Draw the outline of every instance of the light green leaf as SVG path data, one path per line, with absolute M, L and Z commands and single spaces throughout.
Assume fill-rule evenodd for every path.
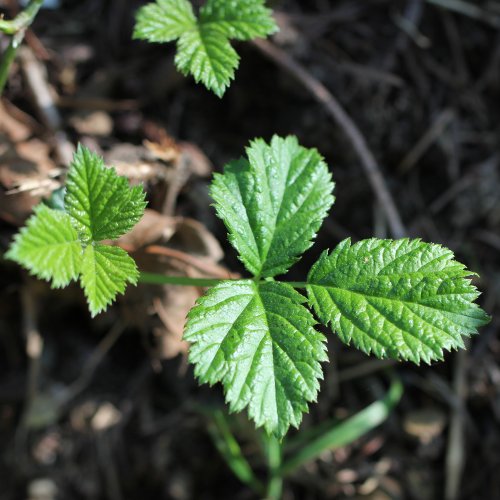
M 224 35 L 223 30 L 216 25 L 210 25 L 206 26 L 200 25 L 199 28 L 185 32 L 180 38 L 177 45 L 178 49 L 175 59 L 176 66 L 184 75 L 191 74 L 197 83 L 202 82 L 211 91 L 221 98 L 234 76 L 234 72 L 238 65 L 239 57 L 229 42 L 228 38 Z
M 489 321 L 488 316 L 473 301 L 480 295 L 467 277 L 473 274 L 461 264 L 453 260 L 453 252 L 439 245 L 425 243 L 418 240 L 390 240 L 368 239 L 351 246 L 349 239 L 339 244 L 331 254 L 324 252 L 309 273 L 307 290 L 310 302 L 322 323 L 329 323 L 344 343 L 353 342 L 355 346 L 367 353 L 372 352 L 379 357 L 389 357 L 412 361 L 418 364 L 422 360 L 428 363 L 434 360 L 443 358 L 443 351 L 463 347 L 462 337 L 477 333 L 477 328 Z
M 195 29 L 197 21 L 190 2 L 186 0 L 157 0 L 156 3 L 151 3 L 140 8 L 136 16 L 136 23 L 133 35 L 134 39 L 145 39 L 151 42 L 167 42 L 175 40 L 191 29 Z
M 295 137 L 281 138 L 275 135 L 268 146 L 261 138 L 253 141 L 247 149 L 248 158 L 229 163 L 225 168 L 223 175 L 216 174 L 211 189 L 217 212 L 228 228 L 230 241 L 239 253 L 240 258 L 249 272 L 256 276 L 270 277 L 285 273 L 311 245 L 314 237 L 334 200 L 331 194 L 334 186 L 328 168 L 317 150 L 301 147 Z
M 186 0 L 156 0 L 156 2 L 142 7 L 137 14 L 137 22 L 133 36 L 138 39 L 145 39 L 151 42 L 166 42 L 178 39 L 175 61 L 178 68 L 183 74 L 192 74 L 197 82 L 201 82 L 221 98 L 232 79 L 240 58 L 229 43 L 229 39 L 247 40 L 258 37 L 264 37 L 276 31 L 277 26 L 271 15 L 271 11 L 265 7 L 263 0 L 209 0 L 201 7 L 199 19 L 195 17 L 190 2 Z
M 90 311 L 93 317 L 107 308 L 107 306 L 113 302 L 117 294 L 125 291 L 126 283 L 136 284 L 139 276 L 139 272 L 133 259 L 122 248 L 96 244 L 91 244 L 85 249 L 81 271 L 81 283 L 88 302 Z
M 222 382 L 231 411 L 240 411 L 247 407 L 250 416 L 258 426 L 264 426 L 268 432 L 282 438 L 291 424 L 296 427 L 300 424 L 303 412 L 307 411 L 307 403 L 315 400 L 322 375 L 320 362 L 326 360 L 324 337 L 313 328 L 314 320 L 311 314 L 302 304 L 306 299 L 285 283 L 271 282 L 258 284 L 250 280 L 222 282 L 208 291 L 189 313 L 184 338 L 191 343 L 190 360 L 196 365 L 195 374 L 202 382 L 212 384 Z
M 261 0 L 239 0 L 235 1 L 221 0 L 208 0 L 204 6 L 200 9 L 200 25 L 205 26 L 214 25 L 223 30 L 227 37 L 240 40 L 248 40 L 260 37 L 265 37 L 278 30 L 270 9 L 265 8 L 265 2 Z
M 15 237 L 14 241 L 6 255 L 6 257 L 15 261 L 26 267 L 33 275 L 51 282 L 52 286 L 56 288 L 67 286 L 70 281 L 77 279 L 80 271 L 82 256 L 82 248 L 76 231 L 71 225 L 70 217 L 64 212 L 51 209 L 42 204 L 35 208 L 35 213 L 31 216 L 26 225 Z
M 131 188 L 126 178 L 117 175 L 114 169 L 105 167 L 102 158 L 88 149 L 80 145 L 74 156 L 67 179 L 67 190 L 65 198 L 65 206 L 74 226 L 78 231 L 80 239 L 85 243 L 101 241 L 107 239 L 116 239 L 126 233 L 136 224 L 143 214 L 146 204 L 144 200 L 145 194 L 141 186 Z

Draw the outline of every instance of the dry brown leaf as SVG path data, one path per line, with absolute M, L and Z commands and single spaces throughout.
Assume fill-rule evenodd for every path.
M 23 142 L 15 143 L 11 141 L 4 135 L 0 135 L 0 217 L 13 224 L 22 225 L 31 212 L 33 207 L 40 202 L 41 198 L 49 196 L 54 189 L 58 188 L 61 184 L 54 178 L 61 173 L 49 156 L 50 150 L 48 145 L 37 139 L 31 139 Z

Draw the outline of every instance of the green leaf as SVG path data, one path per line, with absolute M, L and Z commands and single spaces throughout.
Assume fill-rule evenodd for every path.
M 141 186 L 130 188 L 127 178 L 118 176 L 113 168 L 106 168 L 101 157 L 80 145 L 74 156 L 67 179 L 67 192 L 65 198 L 65 206 L 74 226 L 78 231 L 80 239 L 85 243 L 101 241 L 107 239 L 117 239 L 131 229 L 143 215 L 146 204 L 144 200 L 145 194 Z
M 138 12 L 134 38 L 147 40 L 151 42 L 166 42 L 178 39 L 177 50 L 175 61 L 178 68 L 183 74 L 192 74 L 196 82 L 201 82 L 221 98 L 232 79 L 240 58 L 229 43 L 229 39 L 246 40 L 258 37 L 264 37 L 276 31 L 277 26 L 271 15 L 271 11 L 265 7 L 263 0 L 209 0 L 201 7 L 199 19 L 195 17 L 190 2 L 186 0 L 159 0 L 141 8 Z
M 69 170 L 64 203 L 56 202 L 57 211 L 42 204 L 35 208 L 35 213 L 16 237 L 6 256 L 23 265 L 38 277 L 51 281 L 53 287 L 62 287 L 79 277 L 86 296 L 92 316 L 105 309 L 115 298 L 118 293 L 123 293 L 127 282 L 135 284 L 139 274 L 133 259 L 121 248 L 101 245 L 98 241 L 117 238 L 132 228 L 142 215 L 145 207 L 144 194 L 141 187 L 130 187 L 126 178 L 118 176 L 114 170 L 106 168 L 101 158 L 84 147 L 79 146 Z
M 328 168 L 319 153 L 314 149 L 307 149 L 299 145 L 295 137 L 281 138 L 275 135 L 268 146 L 261 138 L 253 141 L 247 149 L 248 160 L 244 158 L 226 165 L 223 175 L 216 174 L 211 189 L 218 215 L 228 227 L 230 241 L 239 253 L 240 258 L 249 272 L 256 276 L 270 277 L 285 273 L 311 245 L 314 237 L 334 200 L 331 194 L 334 186 Z
M 200 9 L 200 25 L 204 26 L 211 25 L 215 25 L 224 32 L 227 37 L 240 40 L 248 40 L 260 37 L 265 37 L 275 32 L 277 28 L 270 9 L 265 8 L 263 0 L 239 0 L 235 1 L 221 0 L 208 0 L 204 6 Z
M 222 29 L 215 25 L 201 26 L 182 35 L 178 42 L 178 49 L 175 59 L 176 66 L 184 75 L 191 74 L 197 83 L 201 82 L 211 91 L 221 98 L 230 82 L 234 77 L 234 72 L 238 65 L 239 57 L 229 42 Z
M 453 260 L 453 252 L 439 245 L 425 243 L 418 240 L 388 240 L 372 239 L 364 240 L 352 245 L 348 239 L 340 243 L 331 254 L 324 252 L 309 273 L 307 290 L 311 304 L 322 323 L 331 325 L 343 342 L 348 344 L 352 341 L 355 346 L 367 353 L 373 352 L 377 356 L 408 360 L 418 363 L 422 360 L 428 363 L 434 360 L 443 358 L 443 351 L 464 347 L 462 337 L 477 333 L 477 328 L 489 321 L 488 316 L 473 301 L 480 295 L 467 277 L 473 274 L 461 264 Z
M 151 3 L 140 8 L 136 16 L 136 23 L 133 35 L 134 39 L 145 39 L 151 42 L 170 42 L 182 36 L 185 32 L 196 28 L 197 21 L 190 2 L 186 0 L 157 0 L 156 3 Z
M 122 248 L 96 244 L 97 245 L 90 244 L 85 250 L 81 270 L 81 283 L 88 301 L 90 311 L 93 317 L 102 311 L 106 309 L 108 305 L 112 303 L 118 293 L 123 293 L 126 287 L 126 283 L 136 284 L 139 276 L 139 272 L 133 259 Z
M 195 374 L 202 382 L 212 384 L 222 382 L 231 411 L 240 411 L 247 407 L 250 416 L 258 426 L 264 426 L 266 430 L 280 438 L 284 436 L 290 425 L 297 427 L 300 423 L 303 411 L 307 411 L 307 403 L 315 400 L 322 375 L 320 362 L 326 360 L 324 336 L 313 329 L 314 320 L 311 314 L 302 304 L 306 299 L 285 283 L 271 282 L 260 284 L 250 280 L 223 282 L 210 289 L 189 313 L 184 338 L 191 343 L 190 360 L 196 365 Z
M 68 285 L 72 280 L 76 280 L 79 274 L 82 260 L 82 248 L 76 231 L 71 224 L 70 217 L 64 212 L 51 209 L 42 204 L 35 207 L 35 213 L 29 219 L 26 225 L 15 237 L 14 241 L 6 255 L 6 257 L 24 265 L 33 275 L 51 282 L 52 286 L 56 288 Z

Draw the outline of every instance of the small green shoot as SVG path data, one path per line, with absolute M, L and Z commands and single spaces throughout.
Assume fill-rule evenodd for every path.
M 212 384 L 221 382 L 231 411 L 247 410 L 256 425 L 281 440 L 290 426 L 298 427 L 309 403 L 316 400 L 322 373 L 321 363 L 327 360 L 325 336 L 315 329 L 314 313 L 323 325 L 330 326 L 342 341 L 381 358 L 387 357 L 419 363 L 443 359 L 444 351 L 465 347 L 462 339 L 476 333 L 478 328 L 489 321 L 489 316 L 474 302 L 479 294 L 468 278 L 474 275 L 454 259 L 451 251 L 439 245 L 406 239 L 397 240 L 367 239 L 352 245 L 348 238 L 330 252 L 325 251 L 311 269 L 305 282 L 286 282 L 274 280 L 276 276 L 285 274 L 309 247 L 334 200 L 332 193 L 334 185 L 325 162 L 316 150 L 303 148 L 294 137 L 282 138 L 274 136 L 269 144 L 258 138 L 247 149 L 247 157 L 229 163 L 222 174 L 216 174 L 211 189 L 217 213 L 227 226 L 230 241 L 252 278 L 233 280 L 198 279 L 145 274 L 140 277 L 143 282 L 206 286 L 210 288 L 188 315 L 184 338 L 191 343 L 190 359 L 201 382 Z M 80 277 L 93 316 L 101 311 L 125 288 L 126 282 L 137 283 L 139 274 L 132 259 L 121 248 L 102 245 L 101 240 L 118 238 L 138 221 L 144 210 L 144 194 L 140 188 L 132 188 L 112 170 L 105 168 L 101 159 L 80 146 L 71 167 L 64 201 L 65 211 L 54 210 L 41 205 L 16 238 L 8 256 L 27 267 L 34 274 L 59 288 Z M 304 289 L 306 296 L 295 289 Z
M 194 14 L 192 4 L 187 0 L 158 0 L 139 9 L 133 38 L 162 43 L 177 40 L 177 53 L 175 59 L 176 66 L 184 75 L 191 74 L 197 82 L 201 82 L 218 96 L 222 97 L 234 76 L 235 70 L 238 66 L 239 56 L 230 43 L 231 39 L 244 41 L 259 37 L 265 37 L 278 30 L 270 10 L 265 7 L 263 0 L 208 0 L 201 8 L 198 17 Z
M 117 175 L 114 169 L 105 167 L 102 158 L 80 145 L 69 169 L 64 200 L 64 210 L 56 210 L 42 204 L 37 207 L 34 214 L 16 237 L 6 257 L 23 265 L 36 277 L 50 281 L 54 288 L 66 287 L 70 282 L 79 278 L 88 302 L 90 313 L 94 316 L 105 309 L 115 298 L 118 293 L 123 293 L 127 283 L 137 284 L 139 272 L 132 258 L 120 247 L 104 245 L 101 241 L 116 239 L 131 229 L 143 215 L 146 204 L 144 200 L 145 195 L 141 187 L 130 188 L 126 179 Z

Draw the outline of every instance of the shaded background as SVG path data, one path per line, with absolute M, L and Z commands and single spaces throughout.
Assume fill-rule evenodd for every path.
M 474 280 L 483 293 L 479 302 L 494 319 L 471 343 L 467 352 L 448 354 L 445 362 L 424 368 L 401 364 L 396 368 L 406 387 L 402 401 L 386 423 L 351 445 L 325 454 L 287 479 L 284 494 L 285 499 L 442 499 L 447 491 L 456 499 L 500 499 L 500 346 L 496 313 L 500 291 L 500 133 L 500 1 L 301 1 L 273 1 L 281 31 L 272 41 L 324 84 L 335 96 L 361 130 L 377 160 L 410 236 L 444 244 L 481 277 Z M 173 65 L 174 44 L 161 46 L 132 41 L 133 13 L 143 3 L 124 0 L 64 2 L 39 14 L 12 71 L 0 110 L 0 243 L 2 252 L 37 201 L 59 187 L 71 145 L 79 141 L 101 153 L 133 182 L 145 183 L 151 210 L 132 237 L 122 241 L 144 269 L 195 276 L 219 276 L 244 272 L 211 209 L 207 188 L 212 171 L 219 171 L 227 160 L 240 156 L 251 137 L 296 134 L 301 144 L 318 149 L 330 165 L 336 184 L 336 202 L 311 251 L 293 268 L 289 279 L 302 279 L 319 252 L 344 238 L 391 237 L 386 220 L 349 140 L 320 103 L 282 68 L 249 43 L 235 45 L 242 59 L 234 82 L 222 100 L 177 73 Z M 255 498 L 231 473 L 214 447 L 198 407 L 223 405 L 219 388 L 198 387 L 186 362 L 186 346 L 181 339 L 184 315 L 202 290 L 141 286 L 128 292 L 110 311 L 91 321 L 78 288 L 56 291 L 28 278 L 15 264 L 0 263 L 0 499 L 39 498 L 41 484 L 52 488 L 52 499 L 126 499 Z M 311 428 L 328 418 L 349 416 L 385 393 L 385 364 L 343 346 L 328 334 L 329 359 L 318 403 L 313 405 L 301 428 Z M 243 416 L 236 419 L 245 449 L 258 472 L 265 473 L 256 452 L 257 442 Z M 57 112 L 39 106 L 40 95 L 49 90 Z M 4 12 L 15 13 L 16 1 L 3 1 Z

